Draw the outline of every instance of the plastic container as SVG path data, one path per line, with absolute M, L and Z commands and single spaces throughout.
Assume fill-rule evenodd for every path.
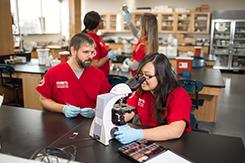
M 193 58 L 191 57 L 178 57 L 176 58 L 177 64 L 177 72 L 178 74 L 182 74 L 183 72 L 187 72 L 191 73 L 192 69 L 192 62 Z
M 61 51 L 63 52 L 59 52 L 60 59 L 61 63 L 65 62 L 69 59 L 70 55 L 70 52 L 68 51 Z
M 49 60 L 49 53 L 50 49 L 37 49 L 36 52 L 37 50 L 38 57 L 39 65 L 44 65 L 45 67 L 47 60 Z
M 200 57 L 201 51 L 201 47 L 195 47 L 194 54 L 194 56 L 199 57 Z
M 200 68 L 205 67 L 205 60 L 201 57 L 194 57 L 193 61 L 192 62 L 192 68 Z

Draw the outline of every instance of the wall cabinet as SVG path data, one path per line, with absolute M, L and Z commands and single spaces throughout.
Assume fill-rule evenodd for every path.
M 209 33 L 210 25 L 210 13 L 208 12 L 193 12 L 193 19 L 194 23 L 193 21 L 192 26 L 193 33 L 200 34 L 207 34 Z
M 158 22 L 159 20 L 158 27 L 159 32 L 168 33 L 174 33 L 172 32 L 176 31 L 175 25 L 176 23 L 175 14 L 171 13 L 162 13 L 161 15 L 161 12 L 158 16 Z
M 158 22 L 158 29 L 159 33 L 175 34 L 177 39 L 180 45 L 182 41 L 177 38 L 177 35 L 182 35 L 184 38 L 184 34 L 190 34 L 197 35 L 195 34 L 205 35 L 209 35 L 210 23 L 210 12 L 196 12 L 192 11 L 194 12 L 177 12 L 169 13 L 153 12 L 153 14 L 157 16 Z M 108 13 L 102 15 L 103 18 L 105 23 L 105 27 L 102 32 L 130 32 L 129 28 L 125 20 L 124 19 L 124 13 L 116 15 L 117 14 Z M 131 21 L 139 30 L 141 21 L 140 23 L 141 16 L 145 13 L 143 12 L 132 12 L 131 15 Z M 195 50 L 195 46 L 178 46 L 178 51 L 183 52 L 191 51 L 194 52 Z M 208 45 L 199 45 L 204 53 L 208 55 L 209 51 Z M 115 21 L 118 17 L 119 16 L 121 20 L 120 19 L 119 24 Z M 195 38 L 193 38 L 193 44 L 195 45 Z M 182 40 L 183 42 L 183 37 Z
M 104 26 L 102 30 L 102 32 L 116 32 L 117 26 L 117 14 L 112 13 L 108 13 L 106 14 L 102 14 L 101 16 L 104 22 Z
M 173 33 L 194 34 L 209 34 L 210 22 L 210 12 L 184 12 L 162 13 L 156 12 L 158 13 L 152 13 L 157 16 L 158 22 L 158 28 L 159 32 L 164 33 Z M 102 16 L 104 20 L 105 26 L 103 30 L 103 32 L 111 32 L 115 31 L 122 32 L 127 32 L 130 30 L 129 29 L 124 19 L 124 14 L 118 15 L 122 18 L 121 19 L 120 23 L 117 23 L 116 19 L 117 19 L 117 14 L 113 13 L 105 13 L 107 14 L 102 14 Z M 144 12 L 132 12 L 131 15 L 131 19 L 135 26 L 139 29 L 140 27 L 140 19 Z M 121 27 L 117 28 L 117 26 Z M 117 29 L 121 29 L 119 30 L 115 30 Z
M 176 21 L 177 19 L 176 23 L 177 21 L 176 25 L 177 27 L 175 32 L 180 33 L 191 33 L 192 31 L 192 25 L 191 25 L 193 22 L 191 13 L 176 13 Z

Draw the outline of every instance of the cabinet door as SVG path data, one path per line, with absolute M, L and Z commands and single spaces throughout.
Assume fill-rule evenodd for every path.
M 117 20 L 117 15 L 115 14 L 110 14 L 108 15 L 109 19 L 109 29 L 108 30 L 112 32 L 115 32 L 116 30 L 117 23 L 116 18 Z
M 235 21 L 234 24 L 234 30 L 233 43 L 232 58 L 231 65 L 232 69 L 245 69 L 245 21 Z
M 160 32 L 167 33 L 172 33 L 176 30 L 175 27 L 176 27 L 175 24 L 175 14 L 173 13 L 160 13 L 158 16 L 158 21 L 159 27 L 158 27 Z
M 193 12 L 193 21 L 192 25 L 193 33 L 198 34 L 207 34 L 209 33 L 210 19 L 210 13 L 208 12 Z
M 179 33 L 187 33 L 191 32 L 191 29 L 192 17 L 191 13 L 176 13 L 177 25 L 177 27 L 176 32 Z
M 117 15 L 112 13 L 109 13 L 105 14 L 101 14 L 101 18 L 103 19 L 103 29 L 102 27 L 101 31 L 106 32 L 116 32 L 117 20 L 116 22 L 117 18 Z
M 217 58 L 215 62 L 214 68 L 224 69 L 228 69 L 230 68 L 230 64 L 231 56 L 230 57 L 231 49 L 231 40 L 232 36 L 231 29 L 231 21 L 219 20 L 213 20 L 212 22 L 211 41 L 211 54 L 215 55 Z
M 133 13 L 132 14 L 132 21 L 136 28 L 140 29 L 141 22 L 141 18 L 144 13 L 142 12 L 135 12 Z
M 107 21 L 107 15 L 106 14 L 102 14 L 100 15 L 102 20 L 103 20 L 103 26 L 100 30 L 104 32 L 108 31 L 107 30 L 107 26 L 108 22 L 107 24 L 108 19 Z

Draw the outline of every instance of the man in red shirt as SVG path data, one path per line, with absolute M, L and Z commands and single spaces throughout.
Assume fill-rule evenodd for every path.
M 80 114 L 85 117 L 94 117 L 94 109 L 96 106 L 96 101 L 97 95 L 109 92 L 111 87 L 105 76 L 102 71 L 90 65 L 95 54 L 95 44 L 93 40 L 88 35 L 83 33 L 74 35 L 70 42 L 70 46 L 71 58 L 67 61 L 49 69 L 41 82 L 36 88 L 40 95 L 40 100 L 43 107 L 48 110 L 56 112 L 60 112 L 64 113 L 67 118 L 74 117 Z
M 133 128 L 128 125 L 118 127 L 118 131 L 115 132 L 115 138 L 119 140 L 121 143 L 126 144 L 136 140 L 144 139 L 156 141 L 160 141 L 179 138 L 183 133 L 185 131 L 191 131 L 190 122 L 190 114 L 192 106 L 191 98 L 185 90 L 178 83 L 175 75 L 172 69 L 169 61 L 165 55 L 157 53 L 146 55 L 139 66 L 138 74 L 136 74 L 140 76 L 144 76 L 146 80 L 142 83 L 140 88 L 135 92 L 133 93 L 131 97 L 127 99 L 128 105 L 136 108 L 136 111 L 131 113 L 125 114 L 125 121 L 129 121 L 137 114 L 142 125 L 143 129 L 137 129 Z

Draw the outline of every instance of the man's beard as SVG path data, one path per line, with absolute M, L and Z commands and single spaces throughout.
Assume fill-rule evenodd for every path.
M 90 66 L 91 62 L 92 64 L 92 59 L 88 59 L 82 62 L 82 60 L 81 62 L 77 56 L 76 57 L 76 61 L 79 67 L 81 68 L 85 68 L 89 66 Z

